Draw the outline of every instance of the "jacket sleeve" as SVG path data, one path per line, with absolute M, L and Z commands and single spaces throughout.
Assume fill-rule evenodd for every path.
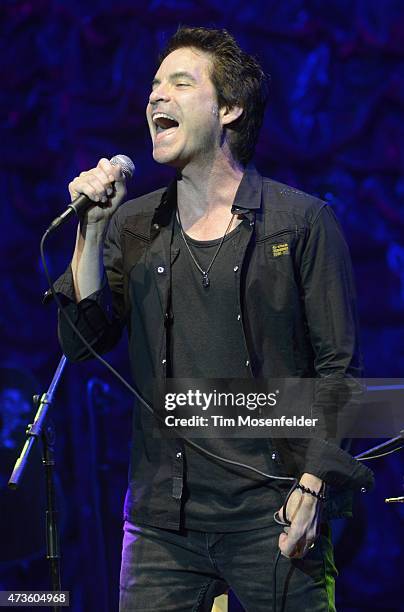
M 105 271 L 102 288 L 96 292 L 77 303 L 75 297 L 71 265 L 66 271 L 55 283 L 55 288 L 63 306 L 63 312 L 59 310 L 58 323 L 58 336 L 64 354 L 72 361 L 80 361 L 92 358 L 91 354 L 71 327 L 66 319 L 67 315 L 87 341 L 97 352 L 104 353 L 112 349 L 120 339 L 125 322 L 124 292 L 123 285 L 122 260 L 118 217 L 116 213 L 112 218 L 108 230 L 104 248 L 104 261 Z
M 303 301 L 310 339 L 314 352 L 314 364 L 316 375 L 312 413 L 313 417 L 319 417 L 323 426 L 315 436 L 309 439 L 290 439 L 286 441 L 295 463 L 295 471 L 301 474 L 306 472 L 316 475 L 333 487 L 372 488 L 374 479 L 372 472 L 339 446 L 342 436 L 340 426 L 342 413 L 354 405 L 353 399 L 360 386 L 358 379 L 362 374 L 362 362 L 359 348 L 355 285 L 349 251 L 340 226 L 331 208 L 324 204 L 313 221 L 300 262 L 300 279 Z

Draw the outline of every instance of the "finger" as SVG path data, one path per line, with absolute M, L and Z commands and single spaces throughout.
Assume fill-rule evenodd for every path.
M 109 197 L 113 196 L 115 190 L 112 183 L 109 179 L 108 175 L 102 170 L 97 167 L 94 171 L 93 175 L 99 182 L 103 188 L 103 197 L 101 197 L 101 192 L 100 195 L 102 201 L 106 201 Z
M 98 167 L 94 169 L 93 174 L 100 181 L 104 188 L 107 193 L 109 189 L 110 195 L 113 191 L 112 186 L 112 182 L 109 177 L 108 173 L 107 173 L 101 168 L 97 166 Z
M 288 545 L 288 535 L 284 533 L 281 533 L 279 537 L 278 544 L 280 550 L 282 555 L 283 556 L 287 558 L 292 558 L 293 555 L 295 551 L 290 549 Z
M 97 169 L 98 167 L 104 172 L 105 172 L 111 182 L 116 181 L 123 181 L 124 179 L 119 165 L 113 165 L 107 158 L 101 158 L 97 165 Z
M 106 200 L 106 194 L 105 189 L 102 183 L 94 174 L 94 170 L 81 174 L 78 178 L 74 180 L 72 186 L 74 191 L 79 194 L 84 194 L 92 200 L 96 202 Z
M 299 548 L 299 546 L 296 550 L 291 556 L 291 558 L 298 558 L 300 559 L 305 557 L 314 546 L 314 543 L 305 543 L 307 544 L 303 546 Z
M 279 535 L 278 544 L 279 548 L 281 552 L 282 556 L 289 558 L 290 557 L 288 543 L 288 536 L 286 533 L 282 533 Z
M 98 201 L 99 197 L 97 191 L 88 179 L 84 179 L 79 177 L 72 181 L 69 185 L 69 191 L 73 200 L 81 194 L 83 194 L 93 201 Z
M 71 198 L 74 199 L 79 195 L 79 193 L 76 189 L 75 185 L 75 181 L 71 181 L 68 186 L 68 188 Z
M 107 197 L 107 193 L 105 187 L 100 179 L 93 173 L 87 177 L 87 183 L 92 186 L 98 198 L 98 199 L 95 200 L 98 201 L 106 202 L 108 198 Z
M 285 552 L 288 554 L 292 554 L 296 547 L 298 546 L 302 539 L 303 534 L 299 531 L 298 531 L 292 526 L 290 529 L 285 542 Z
M 286 534 L 282 532 L 279 536 L 278 540 L 278 544 L 281 551 L 282 552 L 284 552 L 285 547 L 287 540 L 287 534 Z
M 308 551 L 309 549 L 302 544 L 298 543 L 293 549 L 288 549 L 288 547 L 286 546 L 280 547 L 281 551 L 281 554 L 285 557 L 289 559 L 299 559 L 304 557 Z
M 302 546 L 304 546 L 306 542 L 304 534 L 301 530 L 298 530 L 292 526 L 289 530 L 288 534 L 284 533 L 280 534 L 279 539 L 279 547 L 284 555 L 289 557 L 293 556 L 301 550 Z

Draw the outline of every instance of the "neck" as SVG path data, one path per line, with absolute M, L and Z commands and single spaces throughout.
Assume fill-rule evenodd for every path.
M 244 170 L 243 166 L 233 159 L 229 151 L 221 149 L 213 158 L 188 164 L 182 169 L 180 179 L 178 183 L 178 206 L 181 218 L 187 226 L 199 220 L 220 214 L 230 210 L 243 175 Z

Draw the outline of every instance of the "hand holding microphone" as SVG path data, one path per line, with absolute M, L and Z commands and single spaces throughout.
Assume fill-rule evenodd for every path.
M 126 155 L 116 155 L 110 161 L 104 158 L 100 160 L 95 168 L 82 173 L 69 184 L 69 190 L 72 200 L 65 211 L 53 221 L 43 236 L 42 244 L 47 235 L 62 224 L 73 215 L 79 216 L 82 222 L 78 228 L 75 248 L 71 264 L 75 293 L 77 302 L 97 291 L 101 288 L 104 271 L 103 262 L 103 247 L 107 227 L 110 219 L 118 207 L 123 201 L 126 195 L 126 188 L 125 179 L 132 176 L 134 171 L 134 164 Z
M 72 201 L 68 206 L 66 211 L 54 220 L 48 229 L 49 232 L 63 223 L 74 214 L 85 218 L 86 224 L 96 224 L 106 225 L 115 211 L 125 198 L 126 194 L 126 179 L 132 177 L 135 167 L 130 158 L 124 155 L 116 155 L 110 160 L 104 158 L 99 161 L 96 167 L 90 170 L 83 172 L 69 184 L 69 191 Z

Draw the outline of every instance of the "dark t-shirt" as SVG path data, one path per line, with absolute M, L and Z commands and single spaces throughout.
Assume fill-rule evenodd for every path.
M 210 285 L 205 288 L 202 283 L 202 276 L 186 247 L 177 222 L 174 233 L 174 246 L 179 248 L 179 253 L 172 266 L 172 306 L 173 322 L 171 330 L 171 375 L 176 378 L 245 378 L 250 376 L 246 363 L 247 355 L 242 328 L 242 323 L 237 304 L 235 263 L 239 239 L 238 226 L 227 235 L 209 273 Z M 207 531 L 228 531 L 253 529 L 268 524 L 272 519 L 273 511 L 281 506 L 282 498 L 276 483 L 245 470 L 216 461 L 185 444 L 186 486 L 182 517 L 185 528 Z M 202 438 L 197 440 L 198 444 L 216 454 L 226 458 L 251 465 L 265 472 L 274 473 L 275 468 L 270 456 L 270 447 L 265 439 L 220 439 Z M 204 271 L 208 267 L 221 240 L 197 241 L 187 236 L 187 241 L 197 262 Z

